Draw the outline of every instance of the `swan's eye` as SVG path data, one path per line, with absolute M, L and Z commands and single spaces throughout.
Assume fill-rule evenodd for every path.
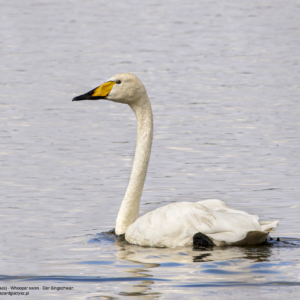
M 121 84 L 121 81 L 119 80 L 116 81 L 117 84 Z

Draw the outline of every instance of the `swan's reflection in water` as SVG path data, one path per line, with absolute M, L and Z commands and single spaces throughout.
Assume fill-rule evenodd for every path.
M 280 242 L 275 242 L 270 245 L 264 245 L 249 247 L 216 247 L 209 249 L 195 250 L 191 247 L 173 248 L 155 248 L 132 245 L 123 240 L 119 240 L 110 232 L 98 234 L 88 241 L 89 244 L 97 244 L 97 256 L 108 258 L 110 263 L 107 267 L 107 278 L 103 280 L 109 282 L 116 282 L 116 292 L 121 296 L 137 297 L 135 299 L 158 299 L 167 293 L 169 298 L 178 298 L 179 293 L 182 299 L 199 299 L 199 295 L 211 295 L 212 292 L 230 297 L 233 288 L 237 300 L 243 298 L 242 290 L 236 287 L 260 287 L 264 286 L 272 292 L 278 288 L 290 290 L 294 286 L 299 287 L 300 265 L 297 260 L 286 260 L 286 257 L 298 257 L 300 248 L 300 239 L 294 238 L 281 238 Z M 101 253 L 99 253 L 99 243 L 101 247 Z
M 197 262 L 224 261 L 242 259 L 248 259 L 253 261 L 251 262 L 260 262 L 267 261 L 272 254 L 272 245 L 264 245 L 252 247 L 216 247 L 209 249 L 195 250 L 191 247 L 167 248 L 161 248 L 143 247 L 129 244 L 123 241 L 116 240 L 115 245 L 117 251 L 116 255 L 118 259 L 123 259 L 130 262 L 145 264 L 152 264 L 156 267 L 163 263 L 167 263 L 182 264 Z
M 261 263 L 267 262 L 272 255 L 273 247 L 269 246 L 243 247 L 216 247 L 211 249 L 199 250 L 195 250 L 191 247 L 177 248 L 160 248 L 142 247 L 129 244 L 123 241 L 115 240 L 116 255 L 117 259 L 126 261 L 132 263 L 134 267 L 123 270 L 134 277 L 149 278 L 149 280 L 144 280 L 138 284 L 128 282 L 126 292 L 122 292 L 121 295 L 134 296 L 145 296 L 149 299 L 158 299 L 160 294 L 162 294 L 164 289 L 162 286 L 166 286 L 166 282 L 157 281 L 158 278 L 164 278 L 170 280 L 167 285 L 170 287 L 170 282 L 173 287 L 178 283 L 188 285 L 203 284 L 203 286 L 209 284 L 213 285 L 217 282 L 224 282 L 227 287 L 234 283 L 243 281 L 250 283 L 261 282 L 265 277 L 260 275 L 261 281 L 256 275 L 251 268 L 256 265 L 261 269 L 262 267 Z M 190 288 L 185 290 L 189 294 Z
M 142 266 L 126 269 L 125 272 L 130 273 L 134 277 L 149 278 L 149 280 L 143 280 L 138 284 L 127 282 L 127 291 L 121 292 L 120 295 L 129 296 L 147 296 L 147 299 L 158 299 L 161 293 L 155 292 L 151 286 L 153 286 L 155 282 L 150 279 L 153 278 L 151 271 L 152 268 L 156 268 L 161 265 L 158 263 L 154 263 L 147 259 L 143 251 L 147 250 L 152 248 L 146 248 L 129 244 L 123 241 L 116 241 L 115 246 L 117 251 L 116 254 L 117 259 L 124 260 L 131 263 L 135 265 L 140 265 Z

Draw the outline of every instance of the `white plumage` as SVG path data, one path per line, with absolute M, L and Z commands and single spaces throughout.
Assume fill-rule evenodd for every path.
M 270 231 L 276 228 L 279 221 L 265 222 L 258 222 L 259 217 L 239 210 L 231 209 L 222 201 L 213 199 L 196 202 L 183 202 L 173 203 L 156 209 L 139 217 L 139 205 L 146 176 L 151 150 L 153 131 L 153 119 L 151 105 L 145 87 L 134 74 L 122 73 L 114 76 L 99 87 L 83 95 L 74 98 L 73 100 L 98 99 L 102 98 L 116 102 L 128 104 L 136 114 L 138 127 L 136 151 L 128 187 L 120 208 L 116 223 L 116 235 L 125 234 L 125 239 L 130 243 L 144 246 L 161 247 L 175 247 L 193 245 L 193 235 L 199 232 L 209 237 L 216 246 L 229 245 L 253 245 L 262 243 L 266 240 Z
M 136 220 L 126 231 L 126 240 L 131 243 L 145 246 L 166 247 L 172 247 L 193 245 L 193 237 L 196 233 L 201 232 L 210 238 L 216 246 L 228 245 L 248 245 L 259 244 L 265 241 L 268 235 L 268 232 L 277 226 L 278 221 L 270 222 L 266 222 L 262 226 L 258 221 L 258 216 L 248 214 L 245 212 L 229 208 L 225 203 L 219 200 L 212 199 L 201 201 L 195 203 L 189 202 L 181 202 L 175 203 L 161 207 L 144 215 Z

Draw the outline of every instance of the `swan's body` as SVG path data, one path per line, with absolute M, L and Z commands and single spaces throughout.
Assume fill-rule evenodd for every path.
M 252 245 L 259 244 L 265 241 L 270 231 L 277 227 L 278 221 L 268 222 L 258 222 L 258 217 L 242 211 L 231 209 L 222 201 L 213 199 L 196 202 L 180 202 L 164 206 L 139 217 L 139 206 L 147 171 L 151 150 L 153 134 L 153 119 L 151 105 L 145 87 L 135 75 L 125 73 L 116 75 L 97 88 L 83 95 L 74 98 L 75 101 L 82 100 L 106 99 L 116 102 L 128 104 L 136 114 L 138 127 L 136 151 L 129 183 L 125 196 L 122 202 L 116 222 L 116 227 L 115 231 L 117 235 L 125 234 L 125 239 L 130 243 L 144 246 L 163 247 L 172 247 L 192 245 L 194 235 L 200 232 L 208 237 L 216 246 L 227 245 Z

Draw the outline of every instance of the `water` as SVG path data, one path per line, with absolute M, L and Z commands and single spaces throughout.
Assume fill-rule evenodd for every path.
M 1 287 L 32 287 L 27 296 L 15 296 L 19 299 L 201 299 L 205 297 L 212 299 L 281 299 L 287 296 L 294 300 L 299 293 L 300 277 L 299 185 L 300 173 L 299 135 L 300 129 L 299 86 L 300 6 L 297 1 L 167 1 L 25 1 L 15 0 L 1 3 L 1 54 L 0 93 L 1 211 L 0 225 L 1 239 Z M 153 106 L 155 131 L 150 164 L 140 209 L 142 214 L 162 205 L 178 201 L 196 201 L 217 197 L 232 206 L 260 216 L 261 220 L 281 220 L 275 236 L 282 240 L 270 246 L 218 248 L 194 252 L 192 248 L 161 249 L 132 246 L 103 233 L 113 229 L 117 213 L 128 182 L 135 147 L 136 121 L 130 107 L 105 101 L 71 103 L 72 98 L 95 87 L 113 75 L 122 72 L 132 72 L 139 76 L 146 86 Z M 70 287 L 66 290 L 51 289 L 51 287 Z

